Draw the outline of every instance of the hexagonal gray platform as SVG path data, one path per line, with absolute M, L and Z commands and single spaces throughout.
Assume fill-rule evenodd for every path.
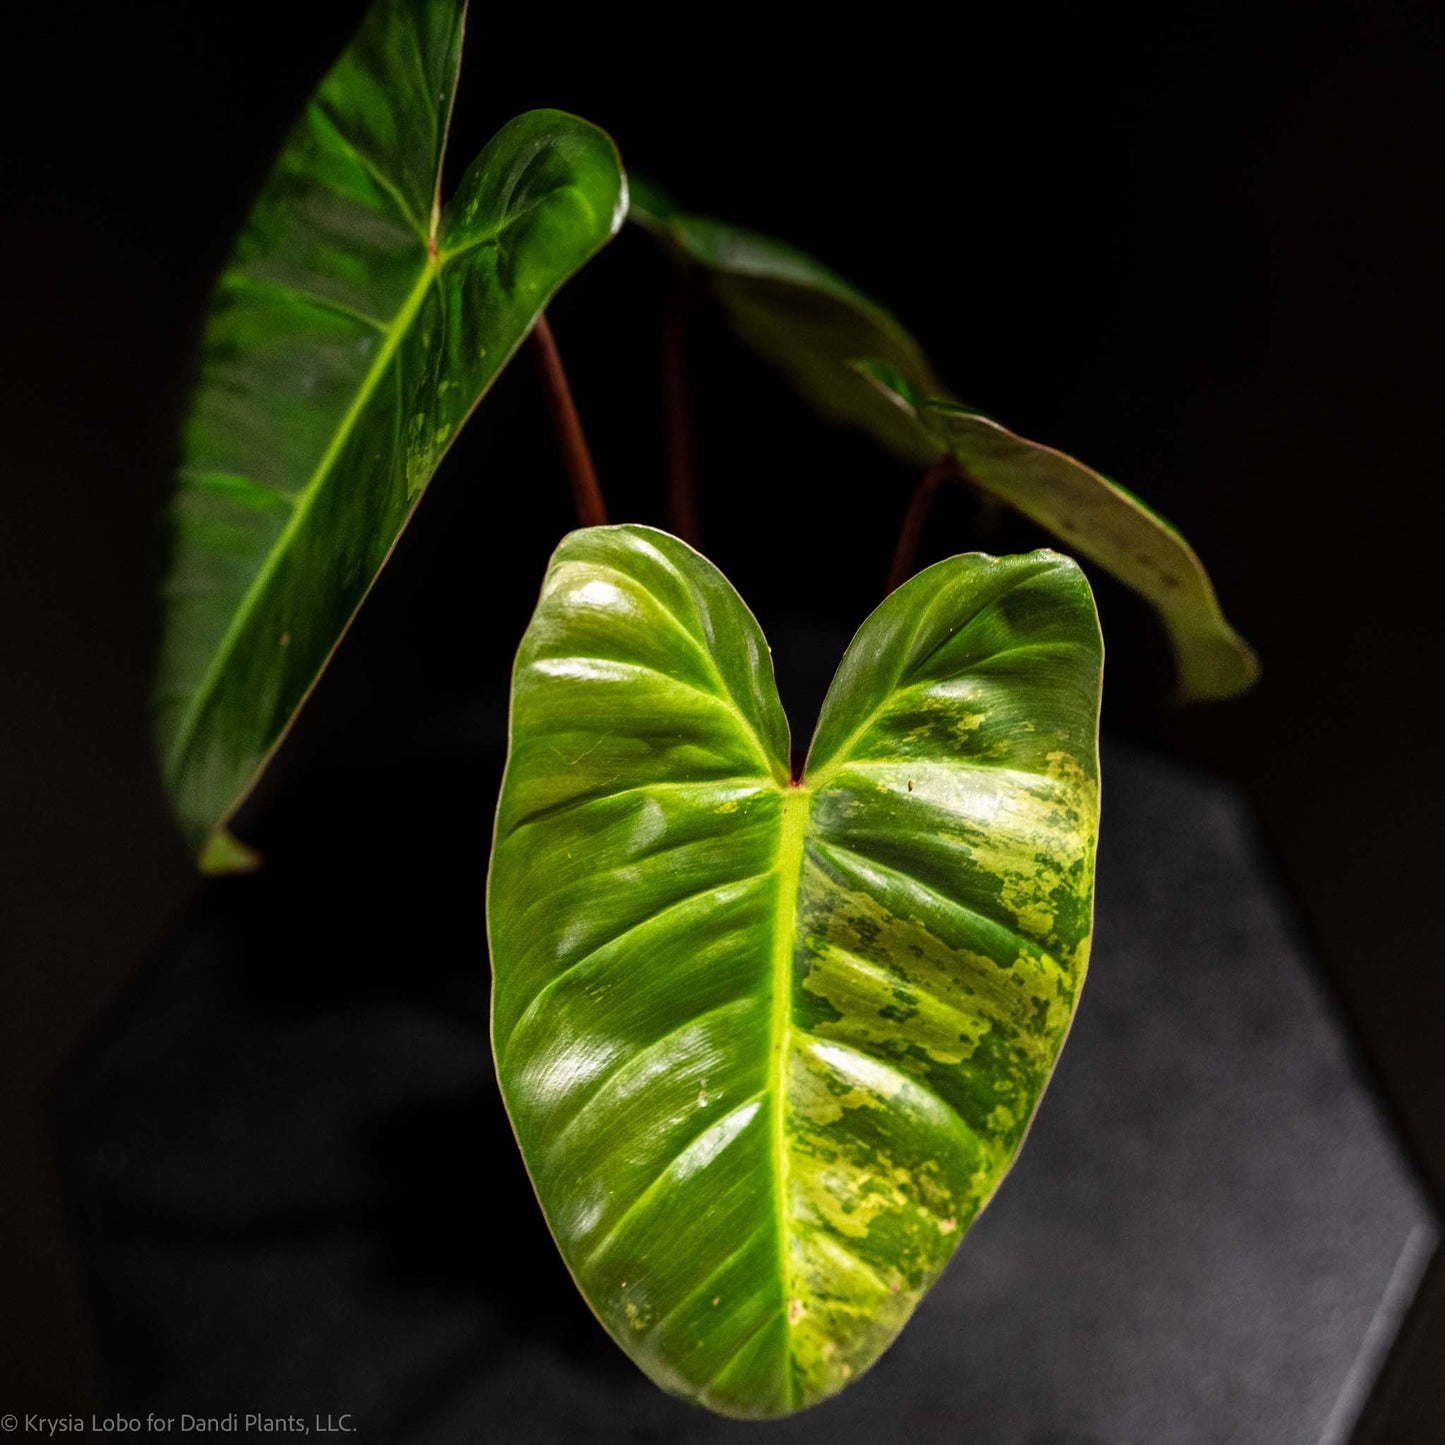
M 280 861 L 269 884 L 211 897 L 70 1075 L 58 1113 L 115 1407 L 169 1413 L 350 1413 L 368 1441 L 427 1442 L 965 1442 L 988 1445 L 1333 1445 L 1346 1439 L 1437 1239 L 1436 1221 L 1367 1086 L 1238 797 L 1137 751 L 1107 749 L 1094 958 L 1074 1032 L 1019 1164 L 895 1348 L 843 1397 L 790 1422 L 761 1428 L 717 1420 L 658 1393 L 624 1361 L 576 1299 L 541 1227 L 495 1096 L 486 1041 L 479 889 L 374 945 L 381 955 L 361 988 L 314 975 L 346 897 L 400 884 L 383 863 L 328 900 Z

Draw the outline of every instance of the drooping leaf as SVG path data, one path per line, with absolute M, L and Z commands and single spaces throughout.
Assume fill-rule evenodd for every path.
M 625 209 L 625 185 L 614 147 L 602 131 L 558 111 L 533 111 L 507 124 L 478 156 L 443 209 L 438 186 L 463 35 L 464 0 L 378 0 L 285 144 L 214 292 L 174 501 L 154 713 L 164 772 L 183 826 L 206 866 L 224 872 L 248 855 L 223 829 L 262 768 L 347 627 L 452 439 L 558 287 L 613 234 Z
M 881 363 L 863 362 L 856 369 L 937 440 L 939 446 L 956 459 L 965 475 L 986 491 L 1061 538 L 1151 602 L 1167 628 L 1176 658 L 1177 691 L 1183 698 L 1214 699 L 1236 695 L 1251 686 L 1259 673 L 1253 649 L 1230 627 L 1219 606 L 1212 583 L 1193 549 L 1176 529 L 1126 489 L 1061 452 L 1024 439 L 981 414 L 950 401 L 919 392 L 903 374 Z
M 493 1037 L 501 1087 L 541 1204 L 577 1284 L 614 1339 L 661 1386 L 729 1416 L 777 1417 L 826 1398 L 871 1365 L 902 1327 L 1012 1163 L 1062 1044 L 1083 980 L 1091 931 L 1101 642 L 1089 587 L 1075 563 L 1049 551 L 1001 560 L 973 553 L 932 566 L 886 598 L 853 640 L 826 700 L 800 783 L 789 780 L 789 735 L 762 632 L 714 566 L 670 535 L 634 526 L 573 532 L 557 549 L 515 666 L 510 751 L 498 812 L 487 912 L 494 970 Z
M 883 308 L 802 252 L 755 233 L 679 210 L 655 187 L 634 178 L 630 216 L 664 243 L 686 265 L 702 269 L 733 327 L 829 419 L 859 426 L 902 460 L 923 465 L 951 452 L 971 481 L 1041 525 L 1154 604 L 1167 628 L 1177 661 L 1177 691 L 1181 698 L 1202 700 L 1230 697 L 1251 687 L 1259 671 L 1253 651 L 1226 621 L 1200 560 L 1178 531 L 1125 489 L 1060 452 L 1019 437 L 954 400 L 933 372 L 916 341 Z

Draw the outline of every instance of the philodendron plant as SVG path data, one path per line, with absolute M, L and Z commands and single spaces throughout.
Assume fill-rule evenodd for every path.
M 958 555 L 910 577 L 921 517 L 936 486 L 955 479 L 1024 514 L 1155 604 L 1172 640 L 1183 698 L 1224 698 L 1251 685 L 1256 663 L 1224 619 L 1200 562 L 1180 535 L 1117 483 L 960 405 L 891 315 L 815 261 L 784 245 L 684 211 L 625 175 L 609 137 L 574 115 L 536 110 L 505 124 L 445 197 L 441 164 L 462 47 L 465 0 L 378 0 L 288 139 L 215 290 L 175 497 L 155 709 L 165 777 L 202 869 L 221 874 L 258 865 L 229 824 L 330 658 L 461 425 L 524 341 L 537 350 L 583 525 L 558 544 L 517 657 L 487 899 L 497 1076 L 543 1211 L 577 1285 L 610 1335 L 661 1387 L 725 1415 L 773 1418 L 824 1400 L 864 1372 L 893 1341 L 1013 1162 L 1070 1026 L 1088 959 L 1099 791 L 1096 743 L 1103 645 L 1086 573 L 1064 554 Z M 848 646 L 798 772 L 763 632 L 729 581 L 696 548 L 685 466 L 673 480 L 675 530 L 609 525 L 543 310 L 553 296 L 631 217 L 817 409 L 926 470 L 899 543 L 890 592 Z

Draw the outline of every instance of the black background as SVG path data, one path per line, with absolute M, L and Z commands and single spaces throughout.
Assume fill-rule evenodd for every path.
M 1142 607 L 1099 582 L 1109 654 L 1105 725 L 1222 773 L 1247 788 L 1403 1133 L 1438 1198 L 1445 1190 L 1445 996 L 1437 920 L 1439 751 L 1432 711 L 1445 304 L 1439 136 L 1445 131 L 1439 6 L 1258 4 L 1156 12 L 914 10 L 846 21 L 779 4 L 754 13 L 474 11 L 449 161 L 458 169 L 505 118 L 536 105 L 560 105 L 611 129 L 626 161 L 695 207 L 793 239 L 892 306 L 965 400 L 1127 482 L 1184 529 L 1210 567 L 1227 612 L 1264 658 L 1264 682 L 1247 700 L 1178 714 L 1166 708 L 1167 654 Z M 0 160 L 5 521 L 0 526 L 0 909 L 5 987 L 0 1048 L 0 1379 L 23 1381 L 27 1409 L 72 1410 L 86 1399 L 87 1320 L 42 1132 L 49 1082 L 196 889 L 150 762 L 145 711 L 153 547 L 207 289 L 284 132 L 364 6 L 353 0 L 201 6 L 176 2 L 5 15 Z M 246 817 L 253 837 L 284 836 L 285 797 L 338 737 L 376 736 L 430 700 L 499 687 L 552 545 L 570 523 L 564 484 L 529 369 L 513 367 L 454 450 L 308 719 Z M 694 344 L 705 545 L 771 630 L 803 615 L 851 630 L 875 601 L 912 478 L 857 438 L 821 428 L 707 317 Z M 615 517 L 663 522 L 657 331 L 669 279 L 641 236 L 626 234 L 559 298 L 551 313 Z M 1366 1422 L 1372 1439 L 1435 1441 L 1445 1427 L 1445 1282 L 1438 1264 Z M 963 497 L 947 498 L 927 536 L 930 558 L 980 543 Z M 436 836 L 485 833 L 490 797 L 437 798 Z M 986 543 L 999 551 L 1042 541 L 1017 523 Z

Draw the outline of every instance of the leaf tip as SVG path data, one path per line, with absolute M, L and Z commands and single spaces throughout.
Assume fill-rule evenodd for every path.
M 1208 643 L 1187 648 L 1176 646 L 1176 681 L 1172 701 L 1177 706 L 1232 700 L 1252 690 L 1259 680 L 1262 669 L 1257 653 L 1244 638 L 1223 623 L 1225 635 L 1212 637 Z
M 198 855 L 198 866 L 201 873 L 207 876 L 243 875 L 255 872 L 262 866 L 264 860 L 261 854 L 240 841 L 224 827 L 218 827 L 207 838 Z

